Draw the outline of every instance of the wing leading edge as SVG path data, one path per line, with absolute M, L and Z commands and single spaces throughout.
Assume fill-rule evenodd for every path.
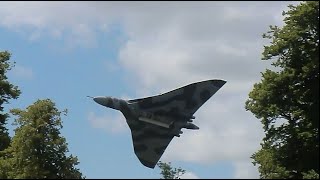
M 201 106 L 221 88 L 227 81 L 221 80 L 206 80 L 208 81 L 203 81 L 191 84 L 160 95 L 145 98 L 129 100 L 128 103 L 137 103 L 140 110 L 142 110 L 158 114 L 162 114 L 167 115 L 172 114 L 188 116 L 192 116 Z

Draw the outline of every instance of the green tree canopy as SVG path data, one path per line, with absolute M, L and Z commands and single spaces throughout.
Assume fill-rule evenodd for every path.
M 20 91 L 17 86 L 15 86 L 9 82 L 6 73 L 15 65 L 9 61 L 11 56 L 11 54 L 7 51 L 3 51 L 1 52 L 0 53 L 0 151 L 4 150 L 5 149 L 9 146 L 10 142 L 10 138 L 8 133 L 8 129 L 5 127 L 8 116 L 8 114 L 4 112 L 3 113 L 4 109 L 3 105 L 9 102 L 10 99 L 17 99 L 21 92 Z M 0 154 L 0 159 L 1 157 L 1 152 Z
M 179 167 L 180 168 L 173 168 L 171 164 L 171 162 L 167 163 L 159 161 L 157 165 L 161 170 L 161 172 L 162 178 L 159 179 L 180 179 L 180 177 L 185 173 L 185 169 L 184 171 L 183 169 Z
M 5 165 L 7 171 L 5 175 L 8 178 L 33 178 L 40 179 L 38 178 L 60 179 L 65 178 L 78 179 L 82 178 L 82 174 L 75 166 L 79 163 L 76 156 L 67 156 L 68 149 L 66 139 L 60 135 L 60 131 L 62 127 L 62 120 L 60 116 L 64 111 L 59 111 L 50 99 L 46 99 L 44 100 L 39 100 L 25 109 L 27 110 L 16 109 L 12 109 L 11 113 L 16 116 L 15 122 L 18 126 L 15 130 L 15 134 L 13 138 L 10 147 L 5 150 L 5 156 L 7 157 Z
M 296 6 L 290 5 L 288 11 L 283 13 L 285 25 L 281 28 L 276 26 L 270 26 L 270 31 L 262 36 L 271 40 L 271 45 L 264 47 L 263 60 L 273 60 L 272 65 L 280 69 L 279 71 L 275 71 L 268 69 L 262 74 L 262 81 L 255 84 L 253 89 L 249 94 L 249 98 L 246 102 L 245 108 L 253 113 L 262 122 L 266 134 L 263 140 L 261 149 L 252 156 L 254 163 L 260 165 L 259 170 L 261 178 L 303 178 L 318 177 L 319 171 L 319 72 L 319 1 L 307 1 Z M 279 123 L 280 119 L 285 121 L 285 123 Z

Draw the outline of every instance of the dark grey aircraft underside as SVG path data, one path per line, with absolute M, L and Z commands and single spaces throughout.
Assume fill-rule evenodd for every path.
M 122 112 L 131 131 L 134 151 L 141 163 L 147 167 L 154 168 L 169 144 L 174 137 L 179 137 L 182 133 L 181 129 L 183 128 L 195 130 L 200 128 L 192 123 L 194 118 L 194 113 L 210 98 L 227 82 L 223 80 L 208 80 L 190 84 L 185 86 L 160 95 L 137 99 L 127 100 L 119 99 L 111 97 L 93 97 L 94 101 L 99 104 Z

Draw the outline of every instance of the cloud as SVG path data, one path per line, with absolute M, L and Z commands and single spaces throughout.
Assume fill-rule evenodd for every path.
M 21 79 L 25 79 L 29 80 L 33 78 L 34 76 L 34 74 L 31 68 L 24 66 L 19 65 L 15 65 L 10 72 L 10 73 L 17 78 Z
M 200 39 L 204 40 L 213 37 L 213 32 L 220 31 L 222 38 L 227 34 L 230 38 L 243 39 L 252 37 L 250 29 L 258 29 L 263 30 L 265 26 L 263 18 L 268 17 L 281 24 L 280 14 L 273 13 L 273 9 L 283 9 L 288 2 L 183 2 L 120 2 L 81 2 L 76 4 L 72 2 L 8 2 L 1 2 L 0 11 L 0 26 L 16 31 L 25 35 L 31 40 L 35 40 L 47 35 L 59 39 L 64 36 L 66 46 L 71 47 L 81 46 L 88 47 L 92 47 L 96 45 L 96 32 L 107 32 L 116 23 L 121 23 L 126 29 L 127 34 L 133 39 L 139 39 L 143 36 L 147 37 L 157 37 L 158 33 L 171 27 L 178 26 L 185 29 L 181 37 L 186 36 L 193 40 Z M 248 26 L 238 26 L 242 23 L 245 24 L 255 19 L 255 23 Z M 235 37 L 232 32 L 235 29 L 243 35 Z M 257 12 L 256 9 L 263 9 L 268 6 L 268 10 L 263 10 Z M 140 35 L 138 38 L 137 33 Z
M 244 104 L 255 82 L 259 81 L 261 77 L 260 73 L 272 63 L 268 61 L 261 61 L 263 46 L 269 43 L 260 36 L 268 30 L 269 25 L 283 25 L 281 13 L 290 4 L 298 4 L 299 2 L 288 1 L 274 2 L 211 2 L 81 2 L 77 3 L 69 2 L 1 2 L 0 11 L 0 26 L 16 30 L 25 29 L 29 36 L 32 32 L 36 32 L 34 40 L 46 34 L 56 38 L 64 36 L 71 45 L 94 45 L 96 40 L 96 32 L 108 32 L 113 23 L 120 23 L 129 39 L 120 47 L 117 65 L 131 73 L 128 81 L 135 87 L 137 96 L 146 96 L 168 91 L 196 81 L 208 79 L 223 79 L 228 82 L 205 104 L 195 114 L 196 118 L 195 123 L 200 127 L 199 131 L 184 130 L 184 134 L 179 138 L 175 138 L 164 154 L 163 159 L 210 164 L 219 162 L 220 160 L 233 162 L 235 169 L 235 177 L 239 178 L 250 177 L 258 178 L 257 168 L 252 166 L 250 157 L 258 148 L 263 135 L 262 124 L 249 112 L 245 111 Z M 120 132 L 125 122 L 116 117 L 109 119 L 104 116 L 98 117 L 92 112 L 88 117 L 93 127 L 102 128 L 110 132 Z M 114 70 L 112 64 L 108 70 Z
M 200 179 L 197 175 L 191 172 L 187 172 L 189 171 L 185 172 L 181 177 L 180 175 L 180 179 Z
M 97 116 L 94 112 L 90 112 L 88 115 L 88 119 L 90 123 L 93 128 L 97 128 L 106 130 L 106 132 L 111 133 L 121 133 L 126 131 L 127 125 L 124 118 L 120 115 L 122 114 L 118 114 L 110 118 L 110 116 L 105 115 Z
M 251 162 L 247 162 L 246 161 L 242 162 L 236 162 L 234 163 L 236 171 L 235 171 L 234 175 L 234 179 L 255 179 L 259 178 L 259 174 L 255 166 L 253 166 Z
M 112 12 L 112 9 L 105 9 L 105 11 L 96 11 L 96 7 L 87 2 L 76 4 L 73 2 L 1 2 L 0 11 L 0 26 L 13 30 L 26 36 L 29 40 L 33 40 L 48 36 L 58 40 L 63 37 L 66 48 L 83 47 L 94 47 L 96 44 L 96 32 L 102 31 L 102 30 L 111 24 L 112 15 L 107 12 Z

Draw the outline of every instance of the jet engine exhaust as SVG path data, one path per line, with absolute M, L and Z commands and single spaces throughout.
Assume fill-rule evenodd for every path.
M 192 123 L 185 123 L 187 124 L 183 127 L 187 129 L 198 130 L 199 128 L 199 127 Z

